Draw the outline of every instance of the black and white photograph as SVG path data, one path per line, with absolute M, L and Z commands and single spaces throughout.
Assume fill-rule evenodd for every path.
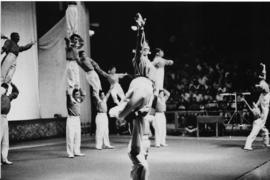
M 243 180 L 270 180 L 270 142 L 269 138 L 270 122 L 269 112 L 270 98 L 269 80 L 270 62 L 270 1 L 102 1 L 5 1 L 0 1 L 1 13 L 1 99 L 0 149 L 1 159 L 0 180 L 7 180 Z

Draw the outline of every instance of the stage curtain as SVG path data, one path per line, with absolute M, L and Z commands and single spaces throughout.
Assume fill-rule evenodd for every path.
M 17 59 L 17 68 L 13 78 L 13 83 L 16 84 L 20 92 L 18 98 L 12 102 L 12 107 L 10 112 L 8 115 L 8 120 L 21 120 L 36 119 L 40 118 L 39 106 L 38 83 L 38 66 L 37 43 L 31 49 L 20 53 Z M 36 23 L 36 11 L 34 2 L 1 2 L 1 33 L 9 37 L 11 32 L 19 32 L 21 39 L 20 37 L 19 45 L 24 45 L 28 43 L 33 40 L 37 40 Z M 1 48 L 3 44 L 5 42 L 1 39 Z M 3 56 L 1 56 L 2 61 Z
M 65 117 L 67 113 L 66 106 L 66 65 L 65 42 L 64 40 L 66 32 L 66 25 L 65 18 L 62 18 L 57 24 L 44 35 L 39 39 L 39 48 L 38 53 L 39 59 L 38 63 L 39 71 L 39 88 L 40 104 L 41 118 L 52 118 L 56 114 L 60 114 Z

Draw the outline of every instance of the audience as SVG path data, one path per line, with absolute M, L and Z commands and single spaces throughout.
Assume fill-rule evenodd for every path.
M 165 87 L 171 92 L 171 96 L 167 103 L 168 105 L 168 110 L 172 109 L 177 110 L 200 110 L 208 108 L 213 108 L 218 106 L 218 108 L 232 106 L 233 109 L 234 97 L 232 96 L 223 96 L 219 94 L 223 93 L 242 92 L 250 91 L 252 88 L 252 84 L 257 76 L 256 72 L 251 68 L 241 64 L 241 66 L 236 63 L 233 64 L 220 62 L 215 64 L 213 63 L 211 64 L 203 60 L 195 59 L 194 62 L 190 61 L 191 62 L 182 64 L 180 63 L 176 63 L 173 68 L 167 68 L 165 76 Z M 247 78 L 251 81 L 246 81 Z

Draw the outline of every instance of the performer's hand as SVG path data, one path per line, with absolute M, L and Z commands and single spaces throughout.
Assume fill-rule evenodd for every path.
M 146 18 L 143 19 L 140 13 L 137 13 L 135 19 L 136 22 L 138 27 L 141 28 L 143 28 L 145 24 L 146 20 Z
M 71 99 L 71 103 L 74 104 L 76 104 L 76 100 L 72 97 L 69 99 Z
M 260 63 L 261 66 L 265 67 L 265 64 L 264 63 Z

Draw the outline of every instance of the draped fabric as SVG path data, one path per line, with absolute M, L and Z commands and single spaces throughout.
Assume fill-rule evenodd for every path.
M 64 17 L 51 29 L 43 36 L 39 40 L 39 52 L 38 50 L 39 60 L 38 66 L 39 74 L 39 89 L 41 118 L 52 118 L 56 114 L 60 114 L 65 117 L 67 113 L 66 104 L 66 58 L 65 43 L 64 39 L 66 34 L 66 21 Z
M 37 43 L 32 48 L 26 51 L 20 53 L 17 59 L 17 66 L 16 71 L 13 77 L 13 82 L 18 88 L 20 93 L 17 99 L 12 102 L 12 107 L 10 112 L 8 115 L 8 120 L 21 120 L 36 119 L 40 118 L 39 106 L 38 77 L 38 66 Z M 37 40 L 36 23 L 36 11 L 34 2 L 1 2 L 1 33 L 9 37 L 12 32 L 17 32 L 20 34 L 20 38 L 19 45 L 25 45 L 32 41 Z M 1 48 L 4 42 L 5 41 L 1 40 Z M 1 56 L 1 62 L 3 57 Z
M 66 103 L 66 82 L 67 76 L 66 67 L 67 63 L 66 60 L 65 43 L 64 39 L 67 33 L 67 21 L 65 16 L 50 30 L 43 36 L 39 40 L 39 79 L 40 109 L 42 118 L 50 118 L 54 116 L 54 114 L 60 114 L 63 116 L 67 116 Z M 85 41 L 84 50 L 89 54 L 90 47 L 88 31 L 89 25 L 89 14 L 85 9 L 83 4 L 78 3 L 78 16 L 80 20 L 78 26 L 78 34 L 82 36 Z M 89 122 L 91 119 L 91 112 L 90 93 L 89 86 L 85 79 L 85 73 L 80 69 L 80 85 L 82 89 L 86 91 L 87 94 L 85 100 L 82 104 L 81 111 L 81 122 Z

